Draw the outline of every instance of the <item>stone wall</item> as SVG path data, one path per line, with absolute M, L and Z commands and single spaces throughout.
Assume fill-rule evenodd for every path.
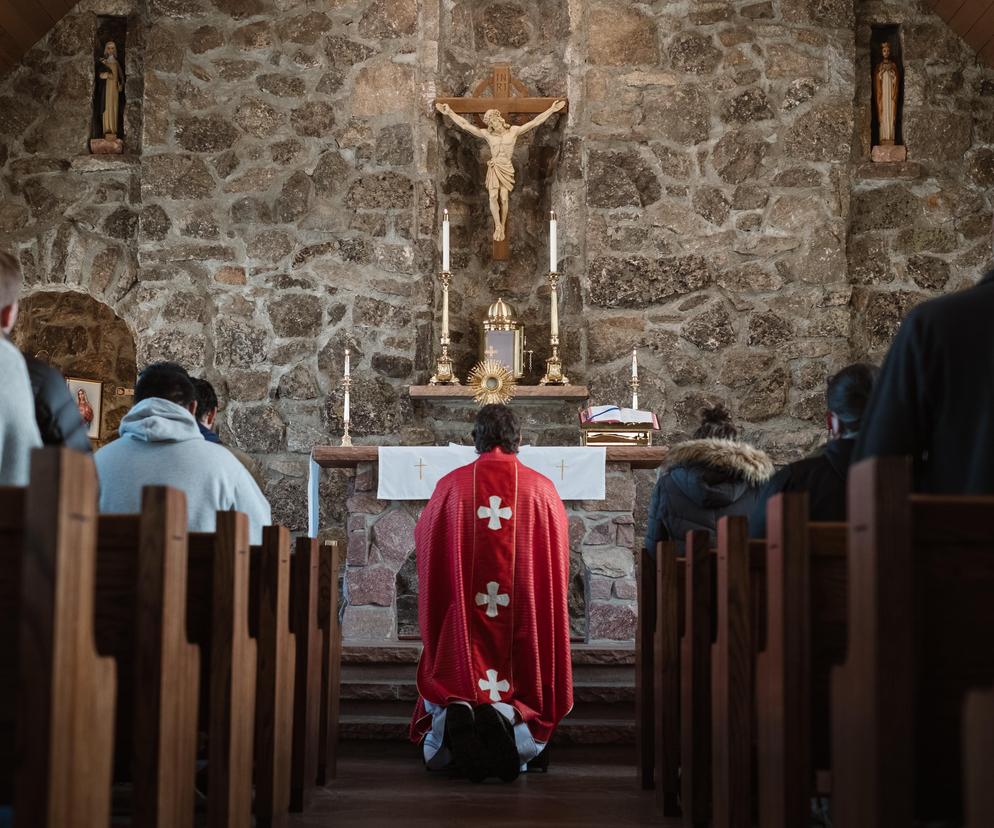
M 641 3 L 613 0 L 85 0 L 0 83 L 0 244 L 21 256 L 31 291 L 51 288 L 88 293 L 114 310 L 135 333 L 138 363 L 174 358 L 214 381 L 222 398 L 222 437 L 262 460 L 276 518 L 296 529 L 304 527 L 306 453 L 341 434 L 339 373 L 346 340 L 354 345 L 353 432 L 359 442 L 426 443 L 465 438 L 472 409 L 410 402 L 405 387 L 429 377 L 437 327 L 440 212 L 447 206 L 453 215 L 453 326 L 458 370 L 469 370 L 485 306 L 500 294 L 519 306 L 540 373 L 548 318 L 545 264 L 547 209 L 560 213 L 565 354 L 570 379 L 590 384 L 596 403 L 626 399 L 627 352 L 640 348 L 643 404 L 660 413 L 664 443 L 685 437 L 705 400 L 724 399 L 752 438 L 781 461 L 797 457 L 820 441 L 824 377 L 853 358 L 880 357 L 904 310 L 923 297 L 968 283 L 989 259 L 994 77 L 920 0 L 723 0 Z M 570 110 L 520 141 L 511 217 L 512 260 L 491 263 L 482 155 L 476 140 L 445 125 L 430 107 L 435 95 L 467 95 L 497 62 L 507 62 L 535 94 L 569 96 Z M 869 26 L 882 22 L 902 24 L 907 95 L 905 132 L 912 163 L 901 168 L 868 167 Z M 128 17 L 126 157 L 87 155 L 98 13 Z M 527 440 L 576 442 L 575 413 L 568 404 L 521 406 Z M 348 476 L 330 472 L 323 481 L 323 526 L 345 533 Z M 590 603 L 606 589 L 576 549 L 573 571 Z M 638 474 L 635 535 L 640 535 L 653 474 Z

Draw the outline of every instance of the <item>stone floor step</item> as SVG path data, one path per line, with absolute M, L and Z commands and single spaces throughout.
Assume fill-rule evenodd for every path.
M 635 744 L 635 725 L 632 719 L 591 719 L 567 717 L 557 729 L 555 741 L 569 744 Z M 396 715 L 358 716 L 343 713 L 340 720 L 340 739 L 348 741 L 365 741 L 369 740 L 402 741 L 407 739 L 411 717 Z

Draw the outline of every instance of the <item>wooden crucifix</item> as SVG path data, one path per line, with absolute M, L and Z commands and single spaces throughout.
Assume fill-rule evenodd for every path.
M 492 258 L 497 261 L 508 260 L 507 218 L 510 194 L 514 186 L 513 150 L 519 136 L 538 127 L 555 113 L 566 109 L 568 103 L 562 98 L 529 97 L 527 86 L 512 77 L 509 65 L 494 66 L 491 77 L 478 84 L 472 97 L 456 98 L 436 97 L 435 108 L 460 128 L 488 143 L 491 154 L 487 164 L 486 185 L 494 225 Z M 477 115 L 483 129 L 466 119 L 462 115 Z

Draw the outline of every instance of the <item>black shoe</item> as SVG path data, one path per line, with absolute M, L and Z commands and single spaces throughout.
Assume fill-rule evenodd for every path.
M 456 703 L 448 706 L 446 710 L 445 731 L 444 738 L 450 749 L 457 769 L 472 782 L 481 783 L 489 773 L 486 759 L 486 750 L 475 729 L 474 722 L 474 711 L 468 706 Z
M 535 757 L 527 763 L 527 773 L 547 773 L 550 761 L 550 746 L 546 744 L 546 747 Z
M 476 730 L 489 755 L 491 772 L 505 782 L 514 781 L 519 775 L 521 765 L 514 736 L 513 727 L 509 721 L 488 703 L 475 707 Z

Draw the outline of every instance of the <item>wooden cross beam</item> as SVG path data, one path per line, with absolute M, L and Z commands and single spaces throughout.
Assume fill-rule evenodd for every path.
M 478 84 L 470 97 L 436 97 L 436 104 L 448 104 L 455 113 L 466 116 L 476 121 L 479 126 L 483 127 L 482 114 L 491 109 L 497 109 L 509 124 L 522 125 L 536 115 L 545 111 L 561 97 L 531 97 L 525 84 L 513 77 L 509 65 L 498 65 L 493 67 L 491 76 Z M 505 227 L 505 238 L 501 241 L 494 241 L 492 258 L 496 261 L 505 261 L 509 258 L 508 229 Z M 568 105 L 562 112 L 568 111 Z

